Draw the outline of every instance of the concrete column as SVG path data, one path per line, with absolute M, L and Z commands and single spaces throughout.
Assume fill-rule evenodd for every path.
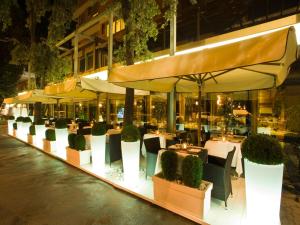
M 110 100 L 108 95 L 107 93 L 106 100 L 106 123 L 109 124 L 110 122 Z
M 167 93 L 167 132 L 171 132 L 172 133 L 176 131 L 176 90 L 174 87 L 173 90 L 171 92 Z
M 73 57 L 74 63 L 74 75 L 77 79 L 78 71 L 78 35 L 75 35 L 74 42 L 74 53 Z
M 184 121 L 185 119 L 185 96 L 183 94 L 179 94 L 179 116 L 183 118 Z
M 87 108 L 87 118 L 89 121 L 90 117 L 90 114 L 89 101 L 86 102 Z
M 108 46 L 108 71 L 110 72 L 112 68 L 112 64 L 113 50 L 113 11 L 110 11 L 109 16 L 109 29 Z
M 173 88 L 170 93 L 167 94 L 167 131 L 172 133 L 176 131 L 176 87 L 173 87 Z M 175 5 L 175 10 L 173 15 L 170 21 L 170 56 L 175 55 L 176 49 L 176 7 Z
M 96 102 L 96 113 L 95 118 L 97 122 L 99 121 L 100 111 L 100 106 L 99 108 L 100 100 L 100 94 L 98 91 L 96 94 L 97 97 Z
M 252 93 L 252 110 L 251 127 L 251 132 L 252 134 L 256 134 L 257 132 L 257 123 L 258 107 L 258 91 L 256 90 L 255 89 Z

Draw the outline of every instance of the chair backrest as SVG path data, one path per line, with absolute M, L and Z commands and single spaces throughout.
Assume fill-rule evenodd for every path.
M 154 154 L 158 154 L 158 152 L 161 148 L 160 146 L 160 142 L 159 137 L 154 137 L 152 138 L 144 139 L 144 143 L 146 148 L 146 151 Z
M 198 155 L 200 159 L 201 159 L 203 163 L 207 163 L 208 159 L 208 150 L 206 149 L 202 149 L 199 153 Z
M 113 162 L 122 158 L 121 151 L 121 134 L 112 134 L 110 135 L 109 136 L 109 150 L 110 158 L 111 162 Z
M 225 164 L 224 168 L 225 166 L 225 170 L 229 169 L 230 170 L 233 158 L 236 148 L 235 145 L 233 149 L 233 150 L 229 152 L 228 152 Z

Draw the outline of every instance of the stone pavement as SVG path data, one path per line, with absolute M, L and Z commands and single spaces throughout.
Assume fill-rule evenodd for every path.
M 108 225 L 182 225 L 196 224 L 184 218 L 118 190 L 103 182 L 76 169 L 50 157 L 37 150 L 9 137 L 5 136 L 3 128 L 0 137 L 0 225 L 99 225 L 103 224 Z

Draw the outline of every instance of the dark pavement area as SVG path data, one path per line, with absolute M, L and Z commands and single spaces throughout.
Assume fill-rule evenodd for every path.
M 0 136 L 0 225 L 98 225 L 102 224 L 109 225 L 187 225 L 195 223 L 161 208 L 116 189 L 98 179 L 84 173 L 29 146 L 6 135 L 5 127 L 1 125 Z

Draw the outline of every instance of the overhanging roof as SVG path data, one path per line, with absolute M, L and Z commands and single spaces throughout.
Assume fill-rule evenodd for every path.
M 109 77 L 109 81 L 121 86 L 153 91 L 170 92 L 176 85 L 176 91 L 181 92 L 195 92 L 199 89 L 197 83 L 193 81 L 199 78 L 204 81 L 202 87 L 204 92 L 218 92 L 237 91 L 270 88 L 282 84 L 288 74 L 290 66 L 297 58 L 297 43 L 294 28 L 284 28 L 284 29 L 233 43 L 205 49 L 200 51 L 181 55 L 173 56 L 129 66 L 117 67 L 113 69 Z

